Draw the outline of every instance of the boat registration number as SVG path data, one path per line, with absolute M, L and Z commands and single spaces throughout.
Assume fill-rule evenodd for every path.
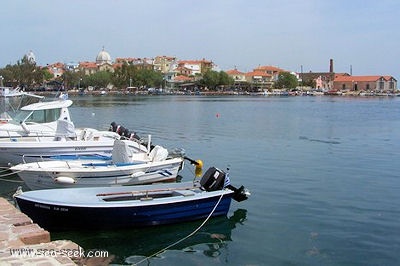
M 69 211 L 68 208 L 63 207 L 51 206 L 43 204 L 35 204 L 34 206 L 38 208 L 46 209 L 51 210 L 64 212 L 68 212 Z

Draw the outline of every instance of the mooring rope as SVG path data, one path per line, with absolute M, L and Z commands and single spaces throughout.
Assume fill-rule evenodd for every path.
M 15 180 L 5 179 L 2 177 L 11 176 L 9 175 L 19 174 L 17 173 L 24 171 L 22 170 L 18 171 L 5 174 L 0 175 L 0 179 L 1 181 L 12 182 L 18 183 L 22 183 L 25 181 L 19 180 Z
M 205 224 L 211 217 L 214 212 L 222 199 L 224 195 L 224 193 L 222 193 L 213 209 L 212 210 L 205 220 L 201 223 L 199 227 L 198 227 L 192 232 L 186 236 L 179 240 L 162 249 L 157 252 L 152 254 L 153 255 L 148 256 L 140 261 L 131 265 L 135 266 L 138 265 L 149 259 L 162 253 L 168 249 L 178 244 L 192 236 L 198 232 Z

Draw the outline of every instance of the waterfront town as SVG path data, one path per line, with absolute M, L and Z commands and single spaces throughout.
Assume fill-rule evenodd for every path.
M 110 54 L 104 48 L 98 53 L 94 61 L 84 61 L 77 63 L 66 63 L 56 62 L 40 67 L 51 74 L 42 84 L 36 84 L 35 91 L 43 91 L 66 90 L 79 93 L 108 93 L 117 92 L 149 94 L 147 93 L 196 94 L 240 94 L 263 95 L 332 95 L 389 96 L 398 94 L 397 79 L 390 75 L 378 73 L 371 75 L 353 76 L 352 73 L 335 72 L 333 59 L 328 60 L 326 72 L 322 70 L 305 72 L 301 71 L 300 73 L 270 65 L 259 65 L 249 72 L 244 72 L 236 68 L 225 70 L 221 70 L 215 62 L 206 59 L 194 60 L 181 60 L 173 56 L 157 56 L 153 58 L 136 58 L 132 57 L 122 58 L 118 57 L 113 60 Z M 110 82 L 100 87 L 84 82 L 84 78 L 101 72 L 113 73 L 124 65 L 133 66 L 138 69 L 154 71 L 161 74 L 163 80 L 158 84 L 153 86 L 146 84 L 137 85 L 131 77 L 119 88 Z M 211 70 L 217 73 L 224 72 L 229 78 L 230 82 L 211 87 L 201 86 L 198 81 L 203 79 L 205 73 Z M 282 73 L 290 73 L 295 79 L 294 86 L 276 86 Z M 16 82 L 0 75 L 1 86 L 5 84 L 14 87 L 21 86 Z M 28 62 L 36 64 L 36 55 L 30 50 L 24 57 Z M 66 73 L 79 73 L 79 77 L 69 82 L 64 78 Z

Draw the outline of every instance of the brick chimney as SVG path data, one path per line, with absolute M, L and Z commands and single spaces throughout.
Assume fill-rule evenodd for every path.
M 333 73 L 333 59 L 330 59 L 330 63 L 329 70 L 330 73 Z

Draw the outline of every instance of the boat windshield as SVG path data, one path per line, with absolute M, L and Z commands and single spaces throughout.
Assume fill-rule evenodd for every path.
M 36 110 L 32 111 L 24 110 L 20 110 L 14 117 L 10 122 L 14 124 L 19 124 L 22 122 L 24 122 L 28 124 L 31 123 L 47 123 L 56 121 L 60 117 L 61 113 L 61 108 L 57 108 L 59 109 L 54 109 Z

